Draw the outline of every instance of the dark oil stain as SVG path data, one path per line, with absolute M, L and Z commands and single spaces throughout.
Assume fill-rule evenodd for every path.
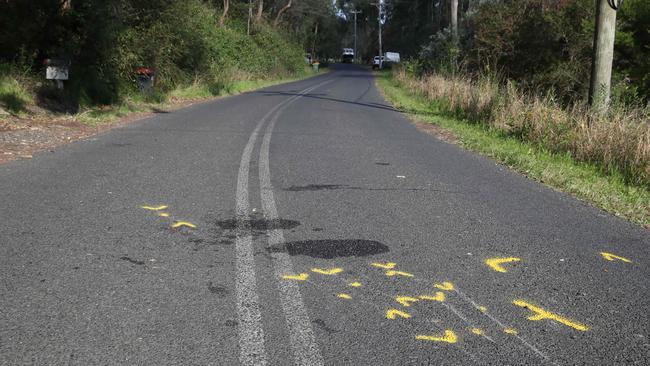
M 238 325 L 238 322 L 234 320 L 228 319 L 230 320 L 226 320 L 224 324 L 227 326 L 234 327 Z
M 325 229 L 321 228 L 316 227 L 316 228 L 311 229 L 315 232 L 320 232 L 324 230 Z
M 329 334 L 337 333 L 339 331 L 338 330 L 331 328 L 327 326 L 324 320 L 320 319 L 316 319 L 311 322 L 315 324 L 320 328 Z
M 235 243 L 231 240 L 221 240 L 217 243 L 225 245 L 231 245 Z
M 385 188 L 381 187 L 364 187 L 344 185 L 317 185 L 311 184 L 304 186 L 292 186 L 284 189 L 285 191 L 296 192 L 316 191 L 325 190 L 340 190 L 363 191 L 384 191 L 388 192 L 393 191 L 410 191 L 415 192 L 424 191 L 433 192 L 456 193 L 460 193 L 462 192 L 449 191 L 427 188 L 413 188 L 407 187 L 403 188 L 395 187 L 389 187 Z
M 133 264 L 139 265 L 143 265 L 146 263 L 143 261 L 135 260 L 130 258 L 126 256 L 124 256 L 119 259 L 127 261 Z
M 216 285 L 211 282 L 208 282 L 208 290 L 213 294 L 215 294 L 223 297 L 230 293 L 229 292 L 227 288 L 224 286 L 216 284 Z
M 215 223 L 222 229 L 227 230 L 236 230 L 239 224 L 244 228 L 249 228 L 256 231 L 277 230 L 277 229 L 290 230 L 302 224 L 298 221 L 279 218 L 270 220 L 253 218 L 248 220 L 242 220 L 240 222 L 236 219 L 220 220 Z
M 383 162 L 377 162 L 374 164 L 382 166 L 389 166 L 390 164 L 391 163 Z
M 187 239 L 189 240 L 188 241 L 192 243 L 199 244 L 203 243 L 204 241 L 204 239 L 196 237 L 191 237 Z
M 360 257 L 384 253 L 389 251 L 389 248 L 384 244 L 376 241 L 359 239 L 346 239 L 342 240 L 312 240 L 288 242 L 281 246 L 268 247 L 268 252 L 282 252 L 286 250 L 290 256 L 303 255 L 316 258 L 331 259 L 341 257 Z

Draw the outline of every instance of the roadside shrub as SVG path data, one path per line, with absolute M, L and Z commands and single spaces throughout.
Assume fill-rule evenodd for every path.
M 608 114 L 596 114 L 583 104 L 576 104 L 566 107 L 549 95 L 544 97 L 524 94 L 512 81 L 502 85 L 495 80 L 486 77 L 476 80 L 463 76 L 444 76 L 440 74 L 432 74 L 417 78 L 403 69 L 394 70 L 394 78 L 407 89 L 437 104 L 442 111 L 475 123 L 481 123 L 491 128 L 555 153 L 570 153 L 576 160 L 598 164 L 605 173 L 621 173 L 628 183 L 650 187 L 650 107 L 613 107 Z

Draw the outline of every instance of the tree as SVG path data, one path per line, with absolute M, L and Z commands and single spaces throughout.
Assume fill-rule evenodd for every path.
M 293 0 L 288 0 L 287 4 L 282 8 L 279 10 L 274 21 L 274 27 L 278 27 L 280 20 L 282 16 L 285 12 L 291 8 Z

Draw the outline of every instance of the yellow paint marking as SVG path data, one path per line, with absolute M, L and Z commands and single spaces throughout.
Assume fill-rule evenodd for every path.
M 325 269 L 314 268 L 310 270 L 312 271 L 312 272 L 324 275 L 334 275 L 343 272 L 343 269 L 339 268 Z
M 444 302 L 446 298 L 446 294 L 440 291 L 439 291 L 437 292 L 436 292 L 435 296 L 431 296 L 427 295 L 419 296 L 420 299 L 425 300 L 433 301 Z
M 286 275 L 282 276 L 283 279 L 288 280 L 305 281 L 309 278 L 309 274 L 305 273 L 299 273 L 301 274 L 293 275 Z
M 444 282 L 441 284 L 435 284 L 434 287 L 445 291 L 450 291 L 454 290 L 454 285 L 450 282 Z
M 604 252 L 600 252 L 601 256 L 605 259 L 609 261 L 620 260 L 627 263 L 631 263 L 632 261 L 629 259 L 610 253 Z
M 469 330 L 475 335 L 479 335 L 479 336 L 484 334 L 483 330 L 482 330 L 479 328 L 473 328 Z
M 372 266 L 384 269 L 393 269 L 396 267 L 396 263 L 390 262 L 386 263 L 373 263 L 371 264 Z
M 386 276 L 392 277 L 395 276 L 414 277 L 415 277 L 413 274 L 405 272 L 392 270 L 388 270 L 387 272 L 386 270 Z
M 195 228 L 197 227 L 193 224 L 189 222 L 183 221 L 178 221 L 172 225 L 172 228 L 177 228 L 184 227 Z
M 164 212 L 162 212 L 158 214 L 158 216 L 163 217 L 169 217 L 170 215 L 171 214 Z
M 394 320 L 398 317 L 404 318 L 406 319 L 411 318 L 411 315 L 405 312 L 395 309 L 389 309 L 386 314 L 386 318 L 390 320 Z
M 411 297 L 405 296 L 401 296 L 403 297 L 397 297 L 396 300 L 397 302 L 406 307 L 410 307 L 412 303 L 420 301 L 419 300 L 419 299 Z
M 353 282 L 349 284 L 349 286 L 354 287 L 360 287 L 363 285 L 359 282 Z
M 507 263 L 518 262 L 522 260 L 520 258 L 512 257 L 508 257 L 506 258 L 492 258 L 485 260 L 485 263 L 494 270 L 501 273 L 507 273 L 507 272 L 506 268 L 505 268 L 501 265 Z
M 444 336 L 437 336 L 421 335 L 417 335 L 416 338 L 418 340 L 430 341 L 435 342 L 444 342 L 452 344 L 457 342 L 457 338 L 456 334 L 452 331 L 450 330 L 446 330 Z
M 144 205 L 146 206 L 141 206 L 141 208 L 148 210 L 154 211 L 158 211 L 163 210 L 169 207 L 166 205 L 152 206 L 148 206 Z
M 479 306 L 478 309 L 480 312 L 485 313 L 486 313 L 488 309 L 486 308 L 488 307 L 483 306 Z
M 511 328 L 505 328 L 504 331 L 506 334 L 517 335 L 518 333 L 519 332 L 515 329 Z
M 514 300 L 513 304 L 521 307 L 526 308 L 535 313 L 535 315 L 532 315 L 526 319 L 533 321 L 537 321 L 546 319 L 556 321 L 560 323 L 580 331 L 585 331 L 590 330 L 588 326 L 582 324 L 552 313 L 537 306 L 531 304 L 523 300 Z
M 338 294 L 337 293 L 337 297 L 344 299 L 352 299 L 352 297 L 350 295 L 342 293 Z

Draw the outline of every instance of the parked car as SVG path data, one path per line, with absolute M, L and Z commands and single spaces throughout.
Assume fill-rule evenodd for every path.
M 375 56 L 373 59 L 372 68 L 374 69 L 378 69 L 380 66 L 380 58 L 379 56 Z M 385 60 L 385 57 L 382 56 L 381 58 L 382 64 Z

